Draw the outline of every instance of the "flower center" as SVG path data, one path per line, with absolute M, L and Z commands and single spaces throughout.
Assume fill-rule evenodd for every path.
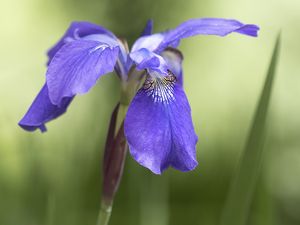
M 148 75 L 143 85 L 143 88 L 148 96 L 151 96 L 154 102 L 162 103 L 166 103 L 167 104 L 174 100 L 175 100 L 174 93 L 174 87 L 177 80 L 174 74 L 170 71 L 168 71 L 168 75 L 164 77 L 154 77 L 150 75 Z

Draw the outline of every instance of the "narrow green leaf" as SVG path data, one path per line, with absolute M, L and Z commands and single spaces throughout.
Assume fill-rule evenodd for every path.
M 238 169 L 232 181 L 231 185 L 223 211 L 221 219 L 221 225 L 244 225 L 247 220 L 250 207 L 252 200 L 253 193 L 255 189 L 262 162 L 262 157 L 267 115 L 275 73 L 279 53 L 280 39 L 280 33 L 277 38 L 276 42 L 263 89 L 259 100 L 245 147 L 240 160 Z

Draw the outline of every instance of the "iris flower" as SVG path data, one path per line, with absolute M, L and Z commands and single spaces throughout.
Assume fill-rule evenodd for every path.
M 46 74 L 46 82 L 25 115 L 18 124 L 27 131 L 33 131 L 39 128 L 42 132 L 46 131 L 45 123 L 58 117 L 64 113 L 76 94 L 83 94 L 89 91 L 96 83 L 99 78 L 105 74 L 115 71 L 126 88 L 130 88 L 129 82 L 143 82 L 131 101 L 125 118 L 124 127 L 125 134 L 131 155 L 140 164 L 156 174 L 160 174 L 170 166 L 181 171 L 189 171 L 197 167 L 196 150 L 197 136 L 194 130 L 191 115 L 191 109 L 183 88 L 182 55 L 177 48 L 181 39 L 197 35 L 210 35 L 225 36 L 233 32 L 256 37 L 259 29 L 256 25 L 244 24 L 236 20 L 212 18 L 190 19 L 173 29 L 160 33 L 152 34 L 152 21 L 148 22 L 141 36 L 134 43 L 130 51 L 127 46 L 110 31 L 100 26 L 87 22 L 73 22 L 62 37 L 48 52 L 48 68 Z M 138 80 L 133 76 L 139 76 Z

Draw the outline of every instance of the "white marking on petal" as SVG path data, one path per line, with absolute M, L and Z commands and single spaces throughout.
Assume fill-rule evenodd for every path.
M 164 103 L 168 104 L 172 101 L 175 100 L 174 93 L 174 88 L 176 81 L 176 76 L 169 71 L 168 70 L 168 75 L 163 77 L 164 76 L 154 76 L 148 75 L 148 76 L 144 83 L 143 88 L 148 96 L 152 97 L 153 101 L 156 103 Z
M 100 45 L 99 45 L 95 47 L 89 51 L 90 54 L 95 52 L 95 51 L 99 50 L 99 49 L 103 51 L 105 49 L 111 46 L 107 45 L 108 44 L 102 44 Z

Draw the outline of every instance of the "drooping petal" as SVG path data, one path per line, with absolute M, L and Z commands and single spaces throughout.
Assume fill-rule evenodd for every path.
M 46 131 L 45 123 L 49 122 L 49 121 L 54 119 L 66 112 L 67 108 L 71 102 L 73 98 L 64 98 L 60 107 L 57 106 L 52 104 L 49 98 L 47 85 L 45 84 L 35 99 L 27 112 L 21 120 L 20 119 L 19 125 L 24 129 L 28 131 L 33 131 L 39 128 L 42 132 Z
M 125 133 L 129 147 L 130 152 L 132 156 L 138 163 L 147 168 L 156 174 L 160 174 L 170 166 L 181 171 L 188 171 L 193 169 L 197 166 L 196 153 L 196 147 L 197 139 L 192 122 L 191 115 L 191 110 L 185 94 L 181 86 L 175 83 L 176 79 L 174 75 L 170 75 L 160 80 L 154 79 L 149 76 L 144 85 L 137 93 L 130 105 L 125 120 Z
M 142 33 L 141 32 L 141 36 L 145 36 L 150 35 L 152 34 L 153 26 L 153 20 L 151 19 L 150 18 L 147 22 L 145 27 Z
M 101 34 L 110 38 L 117 40 L 117 39 L 113 33 L 105 28 L 95 24 L 88 22 L 83 21 L 79 22 L 76 21 L 71 23 L 71 24 L 63 36 L 52 48 L 48 50 L 47 54 L 49 58 L 48 65 L 56 53 L 62 46 L 71 41 L 80 39 L 82 37 L 93 34 Z
M 168 68 L 167 65 L 164 59 L 159 55 L 153 52 L 152 52 L 145 48 L 142 48 L 137 51 L 133 52 L 130 53 L 130 57 L 134 62 L 139 70 L 147 69 L 153 71 L 155 71 L 161 74 L 166 75 L 169 73 L 167 72 Z
M 119 59 L 118 63 L 115 68 L 118 75 L 120 75 L 120 78 L 124 80 L 126 80 L 129 69 L 128 67 L 127 69 L 128 52 L 125 48 L 124 44 L 125 45 L 127 45 L 126 40 L 116 39 L 114 39 L 106 35 L 102 34 L 91 34 L 93 35 L 89 35 L 82 38 L 80 39 L 85 40 L 96 41 L 100 43 L 104 43 L 112 47 L 116 47 L 119 46 L 119 55 L 118 59 Z
M 60 105 L 64 97 L 72 97 L 77 94 L 82 94 L 87 92 L 96 82 L 100 76 L 112 71 L 113 71 L 119 52 L 119 46 L 110 46 L 107 44 L 89 40 L 77 40 L 64 45 L 56 54 L 49 65 L 46 76 L 50 99 L 53 104 Z
M 181 52 L 177 49 L 168 47 L 168 48 L 164 50 L 161 54 L 161 55 L 166 62 L 169 70 L 175 75 L 177 79 L 177 83 L 181 85 L 182 87 L 183 83 L 183 71 L 182 66 L 183 56 Z
M 210 35 L 225 36 L 233 32 L 256 37 L 259 27 L 255 25 L 249 24 L 244 24 L 236 20 L 215 18 L 201 18 L 199 19 L 192 19 L 185 22 L 180 25 L 174 29 L 169 30 L 163 33 L 151 35 L 139 38 L 134 45 L 136 51 L 140 48 L 147 48 L 158 53 L 159 53 L 169 46 L 173 47 L 177 47 L 181 39 L 186 38 L 197 35 Z

